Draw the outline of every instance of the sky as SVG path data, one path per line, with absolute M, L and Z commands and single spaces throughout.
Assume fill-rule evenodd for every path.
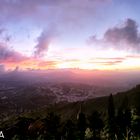
M 32 70 L 41 69 L 39 70 L 72 68 L 94 70 L 140 70 L 140 19 L 139 10 L 140 0 L 66 0 L 0 0 L 0 7 L 1 11 L 0 16 L 0 71 L 17 69 L 24 70 Z

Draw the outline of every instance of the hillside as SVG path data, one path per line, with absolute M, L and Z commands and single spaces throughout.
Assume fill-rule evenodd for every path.
M 48 112 L 55 112 L 60 115 L 61 115 L 62 119 L 66 120 L 69 119 L 76 119 L 77 115 L 77 114 L 80 110 L 86 114 L 86 115 L 90 115 L 92 112 L 96 110 L 100 112 L 104 118 L 106 116 L 108 103 L 108 96 L 103 96 L 105 97 L 101 97 L 90 99 L 88 100 L 75 102 L 71 103 L 65 102 L 61 102 L 52 106 L 50 107 L 52 108 L 43 108 L 32 112 L 28 114 L 24 114 L 24 115 L 30 117 L 28 116 L 35 118 L 41 117 L 42 118 L 46 116 Z M 128 101 L 130 107 L 133 108 L 137 106 L 139 106 L 140 96 L 140 85 L 137 85 L 137 86 L 127 91 L 118 93 L 114 95 L 113 94 L 114 102 L 116 110 L 120 107 L 125 99 L 126 97 Z
M 104 116 L 107 112 L 108 98 L 108 96 L 103 96 L 105 97 L 100 97 L 93 99 L 88 100 L 80 102 L 77 102 L 69 104 L 60 104 L 56 106 L 55 107 L 56 111 L 66 118 L 70 118 L 70 117 L 74 118 L 76 117 L 76 113 L 80 110 L 81 107 L 82 112 L 83 112 L 88 115 L 89 114 L 90 114 L 95 110 L 96 110 L 103 113 Z M 116 109 L 120 107 L 121 106 L 124 99 L 127 98 L 130 106 L 131 107 L 139 106 L 140 96 L 140 85 L 137 85 L 137 86 L 128 91 L 124 92 L 118 93 L 112 97 L 114 97 L 114 102 Z
M 55 126 L 54 120 L 55 121 L 60 124 L 58 127 L 58 133 L 62 135 L 63 137 L 62 133 L 68 120 L 72 120 L 72 121 L 76 126 L 77 122 L 77 116 L 79 116 L 79 113 L 82 112 L 85 114 L 86 118 L 87 121 L 88 119 L 94 111 L 98 111 L 101 115 L 101 118 L 105 124 L 106 125 L 107 114 L 108 104 L 108 96 L 103 96 L 105 97 L 100 97 L 88 100 L 75 102 L 71 103 L 65 102 L 60 102 L 54 105 L 52 105 L 48 107 L 43 107 L 39 109 L 37 109 L 33 111 L 21 113 L 21 114 L 16 116 L 12 115 L 10 116 L 4 121 L 0 124 L 1 128 L 0 129 L 4 131 L 4 133 L 7 137 L 8 140 L 17 136 L 23 136 L 24 134 L 28 134 L 27 135 L 26 137 L 30 137 L 34 136 L 37 137 L 41 135 L 42 133 L 45 137 L 46 135 L 46 130 L 47 127 L 46 122 L 48 118 L 48 123 L 52 123 L 54 128 Z M 137 85 L 137 86 L 128 91 L 120 93 L 113 95 L 114 102 L 115 106 L 115 110 L 117 110 L 122 104 L 125 98 L 126 100 L 127 98 L 130 107 L 132 108 L 136 107 L 140 107 L 140 102 L 139 104 L 140 96 L 140 85 Z M 101 135 L 102 139 L 102 140 L 106 139 L 104 134 Z M 75 135 L 78 136 L 77 129 L 78 128 L 73 128 L 77 131 Z M 52 114 L 51 114 L 52 112 L 57 115 L 56 116 Z M 51 127 L 50 130 L 48 128 L 47 130 L 51 132 Z M 35 134 L 35 135 L 32 134 L 36 133 Z

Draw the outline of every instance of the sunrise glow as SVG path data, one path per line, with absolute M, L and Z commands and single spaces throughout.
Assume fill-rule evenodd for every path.
M 74 0 L 67 2 L 60 2 L 57 6 L 55 2 L 43 1 L 36 3 L 30 2 L 32 9 L 31 11 L 26 2 L 22 4 L 21 10 L 17 8 L 18 2 L 14 2 L 3 1 L 1 4 L 1 19 L 2 23 L 0 29 L 0 68 L 6 70 L 13 70 L 17 68 L 21 70 L 34 70 L 38 69 L 42 70 L 55 69 L 74 68 L 92 70 L 129 70 L 133 69 L 140 70 L 140 30 L 139 32 L 140 22 L 138 13 L 131 9 L 130 5 L 135 5 L 135 9 L 139 8 L 135 4 L 123 2 L 123 8 L 121 8 L 117 1 L 109 0 L 99 1 L 101 0 L 89 1 L 82 0 L 79 6 L 79 0 L 73 1 Z M 114 18 L 112 8 L 116 14 Z M 11 4 L 11 8 L 7 7 Z M 4 9 L 8 9 L 6 13 Z M 129 11 L 125 9 L 128 7 Z

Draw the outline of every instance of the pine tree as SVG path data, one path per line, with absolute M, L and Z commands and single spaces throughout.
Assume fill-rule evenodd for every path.
M 125 139 L 128 140 L 130 137 L 132 129 L 131 128 L 131 123 L 132 119 L 131 114 L 131 109 L 129 107 L 128 99 L 126 95 L 125 97 L 120 108 L 119 107 L 118 113 L 116 118 L 117 126 L 117 132 L 118 132 L 117 136 L 119 140 Z
M 117 138 L 119 140 L 123 140 L 124 136 L 123 135 L 123 130 L 124 132 L 123 128 L 124 130 L 123 126 L 124 120 L 124 116 L 122 108 L 120 107 L 117 112 L 116 120 L 117 128 L 117 134 L 116 132 Z
M 64 139 L 69 140 L 77 140 L 76 126 L 75 125 L 72 120 L 67 120 L 66 125 L 65 123 L 63 131 L 64 135 Z
M 104 126 L 104 124 L 100 116 L 100 114 L 96 111 L 95 110 L 89 118 L 89 126 L 93 133 L 93 139 L 96 140 L 96 139 L 100 139 L 100 133 Z
M 44 120 L 45 124 L 47 129 L 46 128 L 47 134 L 46 135 L 46 139 L 50 140 L 54 140 L 55 138 L 55 140 L 59 139 L 59 135 L 58 131 L 60 127 L 60 117 L 57 115 L 56 115 L 52 112 L 47 115 L 47 116 Z
M 85 138 L 86 122 L 86 119 L 85 114 L 81 112 L 79 115 L 78 122 L 77 126 L 78 125 L 79 134 L 80 140 L 84 140 Z
M 135 109 L 134 114 L 133 123 L 132 127 L 134 135 L 135 135 L 136 139 L 140 139 L 140 95 L 139 90 L 134 91 L 138 94 L 137 95 L 135 98 Z M 138 85 L 137 88 L 138 89 L 140 89 L 139 87 L 140 87 L 140 85 Z
M 116 125 L 115 122 L 115 111 L 113 98 L 112 93 L 109 97 L 108 104 L 108 122 L 107 126 L 108 130 L 108 139 L 111 140 L 115 140 Z

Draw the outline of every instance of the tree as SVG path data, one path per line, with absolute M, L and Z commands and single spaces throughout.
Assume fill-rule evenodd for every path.
M 137 93 L 135 99 L 135 107 L 133 117 L 133 121 L 132 128 L 134 135 L 136 138 L 136 139 L 140 139 L 140 92 L 139 94 L 140 85 L 138 85 L 135 90 L 135 93 Z
M 140 85 L 137 85 L 135 89 L 134 90 L 136 95 L 134 99 L 135 103 L 136 113 L 139 117 L 140 115 Z
M 113 98 L 112 93 L 109 97 L 108 104 L 108 122 L 107 126 L 108 130 L 108 139 L 110 140 L 114 140 L 115 138 L 116 129 L 115 118 L 115 111 Z
M 94 140 L 99 139 L 100 139 L 100 133 L 104 126 L 104 124 L 101 118 L 100 119 L 100 114 L 96 111 L 95 110 L 89 118 L 89 126 L 93 133 L 93 138 Z
M 133 121 L 132 129 L 133 131 L 134 136 L 138 139 L 140 139 L 140 116 L 136 116 L 134 120 Z
M 81 112 L 79 115 L 78 120 L 78 125 L 77 123 L 78 127 L 80 140 L 84 140 L 85 138 L 86 122 L 86 119 L 85 114 Z
M 118 113 L 116 118 L 117 126 L 117 133 L 118 131 L 117 135 L 118 139 L 123 140 L 121 139 L 126 139 L 126 140 L 130 139 L 132 129 L 131 131 L 131 123 L 132 119 L 131 114 L 131 109 L 130 109 L 127 96 L 125 96 L 125 97 L 120 108 L 119 107 Z
M 136 138 L 136 139 L 140 139 L 140 85 L 137 85 L 135 89 L 134 88 L 135 92 L 136 95 L 134 99 L 135 103 L 135 107 L 133 111 L 134 111 L 133 118 L 133 122 L 132 126 L 133 132 Z
M 27 139 L 28 133 L 28 128 L 29 124 L 34 120 L 32 119 L 31 119 L 23 117 L 19 117 L 18 119 L 18 123 L 16 124 L 17 130 L 17 135 L 19 136 L 20 140 L 24 140 Z
M 67 140 L 77 140 L 76 128 L 75 125 L 72 120 L 67 120 L 66 125 L 65 123 L 63 131 L 64 135 L 64 138 Z
M 46 139 L 51 140 L 55 139 L 56 140 L 60 139 L 59 132 L 58 133 L 60 126 L 60 117 L 57 115 L 56 115 L 52 112 L 47 115 L 47 116 L 44 120 L 46 127 Z
M 123 140 L 124 136 L 123 138 L 123 126 L 124 116 L 122 108 L 120 107 L 117 112 L 116 120 L 117 126 L 117 134 L 116 132 L 117 138 L 119 140 Z
M 125 132 L 124 137 L 125 135 L 126 140 L 129 140 L 131 135 L 131 130 L 132 132 L 131 128 L 132 130 L 131 125 L 131 110 L 128 108 L 127 107 L 124 111 L 124 124 Z

